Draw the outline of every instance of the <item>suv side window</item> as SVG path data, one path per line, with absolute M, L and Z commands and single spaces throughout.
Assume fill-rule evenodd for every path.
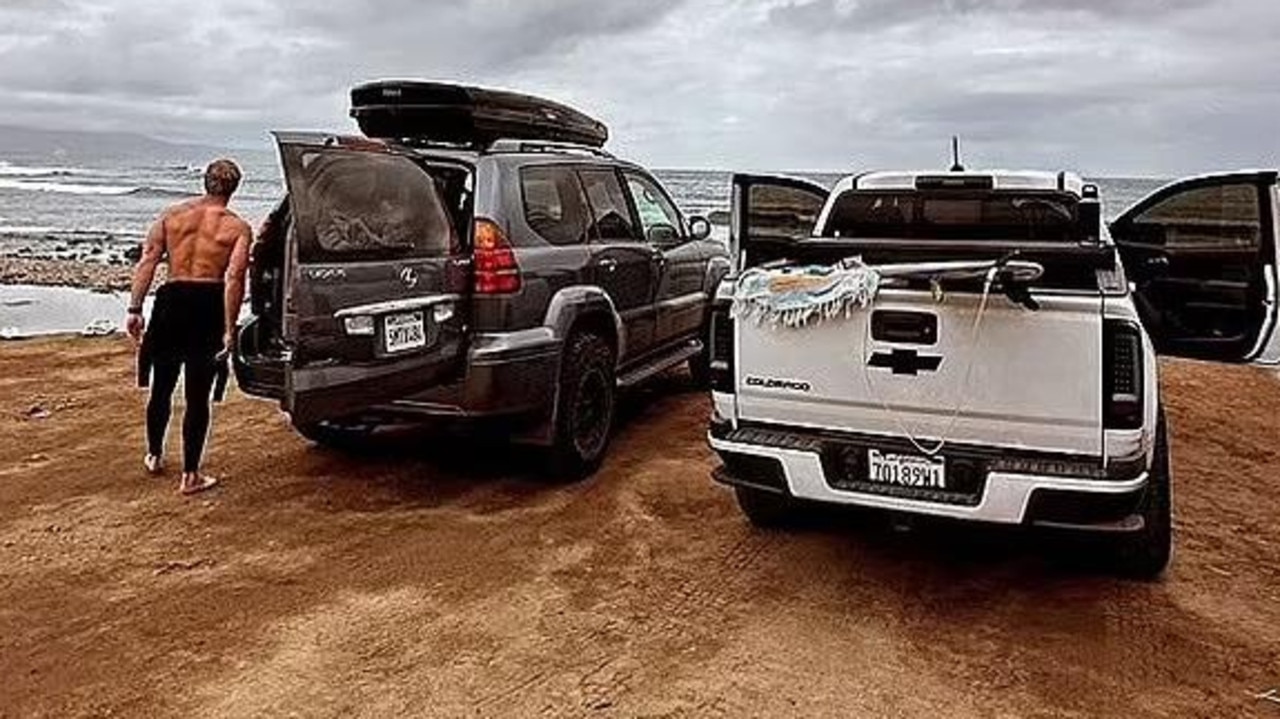
M 544 166 L 521 168 L 520 175 L 525 219 L 531 229 L 550 244 L 564 246 L 584 243 L 587 235 L 589 213 L 586 201 L 573 168 L 565 166 Z
M 578 173 L 587 196 L 590 210 L 590 238 L 609 241 L 636 241 L 640 236 L 626 196 L 617 173 L 611 169 L 583 169 Z
M 1260 224 L 1259 193 L 1255 184 L 1244 182 L 1236 184 L 1217 184 L 1178 193 L 1144 211 L 1133 219 L 1132 223 L 1135 233 L 1141 240 L 1159 244 L 1170 250 L 1184 249 L 1197 250 L 1250 250 L 1260 247 L 1262 228 Z
M 681 238 L 684 234 L 679 213 L 666 195 L 654 181 L 641 175 L 629 172 L 626 175 L 628 188 L 638 213 L 644 237 L 651 243 L 658 244 L 668 243 Z

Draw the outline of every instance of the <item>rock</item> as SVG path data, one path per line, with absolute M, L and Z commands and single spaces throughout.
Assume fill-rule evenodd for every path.
M 81 335 L 85 337 L 99 337 L 108 336 L 118 332 L 119 328 L 115 323 L 110 320 L 103 318 L 99 318 L 90 323 L 82 330 Z
M 49 418 L 52 413 L 40 404 L 35 404 L 26 411 L 25 415 L 28 419 L 41 420 Z

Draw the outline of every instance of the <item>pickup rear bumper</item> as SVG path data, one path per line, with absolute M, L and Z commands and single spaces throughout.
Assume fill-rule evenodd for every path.
M 825 445 L 807 436 L 779 433 L 713 431 L 709 437 L 711 447 L 719 454 L 725 465 L 714 473 L 720 483 L 774 492 L 813 502 L 864 507 L 969 521 L 1011 525 L 1026 524 L 1065 529 L 1120 532 L 1142 529 L 1141 518 L 1135 514 L 1149 481 L 1146 468 L 1134 468 L 1122 477 L 1050 475 L 983 468 L 971 497 L 936 496 L 905 490 L 893 494 L 842 487 L 839 480 L 829 476 L 830 458 L 824 459 Z M 790 436 L 794 441 L 775 441 Z

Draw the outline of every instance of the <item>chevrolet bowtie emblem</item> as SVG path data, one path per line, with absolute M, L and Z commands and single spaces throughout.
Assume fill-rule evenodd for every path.
M 943 358 L 939 356 L 930 356 L 920 355 L 916 350 L 906 350 L 896 349 L 891 352 L 879 352 L 873 353 L 868 361 L 868 366 L 879 369 L 890 369 L 894 375 L 905 375 L 916 376 L 923 371 L 934 372 L 939 368 Z

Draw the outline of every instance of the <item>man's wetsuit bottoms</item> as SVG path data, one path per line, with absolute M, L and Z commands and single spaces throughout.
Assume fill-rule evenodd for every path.
M 140 356 L 140 379 L 144 384 L 153 377 L 152 388 L 147 410 L 148 453 L 162 456 L 164 440 L 171 412 L 171 399 L 181 373 L 185 372 L 185 395 L 186 405 L 182 432 L 183 436 L 184 472 L 198 472 L 210 421 L 210 401 L 218 366 L 217 356 L 222 349 L 225 323 L 224 302 L 224 285 L 220 283 L 170 282 L 158 290 Z

